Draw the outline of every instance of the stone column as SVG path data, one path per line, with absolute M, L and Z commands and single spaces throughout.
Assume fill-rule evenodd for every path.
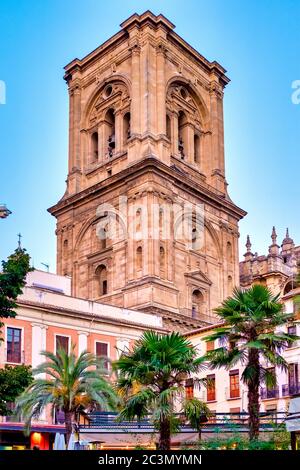
M 122 353 L 122 352 L 127 351 L 129 350 L 130 342 L 130 340 L 125 338 L 117 338 L 116 343 L 116 349 L 117 359 L 119 359 L 119 358 Z
M 131 107 L 131 135 L 140 134 L 140 103 L 141 105 L 140 98 L 141 98 L 140 93 L 140 46 L 136 40 L 131 46 L 132 58 L 132 84 Z
M 45 351 L 47 349 L 46 340 L 46 331 L 48 327 L 45 325 L 37 323 L 32 323 L 32 359 L 31 364 L 33 368 L 38 367 L 41 363 L 45 362 L 45 358 L 41 355 L 41 351 Z M 40 414 L 38 421 L 42 421 L 42 422 L 46 421 L 47 413 L 46 409 Z M 39 374 L 36 378 L 45 379 L 47 375 L 43 374 Z M 50 352 L 52 349 L 50 347 Z
M 89 333 L 84 331 L 78 331 L 78 354 L 79 356 L 82 352 L 87 350 L 88 349 L 87 344 L 87 339 L 89 335 Z M 91 352 L 93 352 L 92 350 Z
M 108 143 L 107 142 L 107 138 L 105 130 L 105 121 L 104 119 L 99 122 L 98 129 L 98 158 L 99 162 L 104 162 L 105 160 L 105 156 L 107 152 Z
M 82 168 L 81 167 L 80 154 L 80 128 L 81 106 L 81 90 L 79 86 L 79 84 L 76 84 L 74 88 L 74 123 L 73 132 L 74 154 L 74 166 L 78 169 Z
M 185 149 L 186 161 L 191 164 L 194 163 L 194 127 L 191 123 L 188 123 L 187 127 L 186 125 L 186 132 L 187 148 Z
M 179 137 L 178 132 L 178 113 L 174 111 L 172 112 L 171 121 L 171 144 L 172 154 L 173 156 L 177 156 L 179 154 L 178 147 L 178 141 Z
M 37 323 L 32 323 L 32 359 L 31 363 L 33 368 L 37 367 L 40 364 L 45 361 L 44 357 L 40 354 L 42 350 L 43 351 L 46 350 L 46 331 L 48 327 L 45 325 Z
M 116 138 L 115 146 L 115 150 L 116 154 L 120 153 L 123 147 L 123 118 L 122 114 L 120 110 L 115 111 L 115 140 Z
M 157 134 L 166 134 L 166 112 L 165 79 L 165 49 L 163 44 L 159 44 L 157 47 L 157 56 L 156 60 L 157 66 Z

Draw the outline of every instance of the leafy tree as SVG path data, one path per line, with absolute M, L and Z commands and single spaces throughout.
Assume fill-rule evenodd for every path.
M 259 390 L 261 383 L 266 383 L 267 386 L 272 387 L 276 385 L 276 375 L 263 365 L 262 361 L 286 371 L 288 364 L 282 356 L 281 351 L 288 346 L 289 342 L 297 340 L 297 336 L 284 333 L 278 330 L 292 320 L 293 314 L 287 314 L 283 312 L 283 306 L 279 301 L 279 296 L 273 296 L 269 289 L 260 285 L 255 285 L 248 290 L 235 289 L 233 295 L 223 302 L 215 311 L 225 323 L 224 327 L 217 328 L 214 333 L 204 339 L 208 341 L 220 340 L 222 346 L 208 353 L 203 357 L 209 362 L 210 368 L 219 368 L 223 367 L 230 369 L 239 362 L 245 366 L 241 379 L 247 385 L 248 391 L 249 435 L 250 440 L 257 440 L 259 433 Z
M 199 372 L 203 360 L 197 359 L 197 351 L 189 341 L 178 333 L 173 333 L 163 336 L 153 332 L 145 332 L 141 338 L 137 341 L 132 351 L 124 352 L 114 364 L 114 368 L 118 372 L 117 389 L 123 398 L 124 404 L 119 415 L 119 419 L 132 420 L 136 419 L 140 420 L 151 414 L 155 426 L 159 433 L 159 450 L 166 450 L 170 449 L 171 434 L 177 431 L 180 426 L 180 420 L 176 418 L 174 410 L 175 399 L 182 406 L 185 390 L 185 381 L 191 374 Z
M 7 407 L 9 403 L 14 403 L 16 399 L 32 381 L 33 379 L 31 371 L 31 367 L 23 365 L 13 366 L 5 365 L 5 367 L 0 370 L 0 415 L 7 416 L 11 414 L 11 410 Z
M 45 351 L 41 353 L 45 358 L 45 361 L 33 370 L 33 374 L 38 376 L 34 380 L 17 400 L 16 407 L 16 413 L 22 416 L 24 420 L 27 431 L 31 424 L 31 420 L 38 417 L 49 404 L 53 410 L 60 410 L 64 412 L 65 418 L 67 445 L 72 432 L 72 424 L 75 414 L 84 409 L 92 409 L 98 405 L 103 409 L 115 409 L 118 402 L 118 398 L 112 387 L 103 375 L 104 371 L 100 369 L 98 361 L 94 355 L 85 351 L 77 357 L 74 352 L 74 345 L 69 355 L 62 349 L 58 350 L 56 354 Z M 40 374 L 45 374 L 47 378 L 42 378 Z
M 0 274 L 0 318 L 14 318 L 16 314 L 17 303 L 16 302 L 17 297 L 21 294 L 26 281 L 26 274 L 34 269 L 30 267 L 30 258 L 25 249 L 18 247 L 12 255 L 10 255 L 7 261 L 2 261 L 2 271 Z M 0 320 L 0 328 L 4 325 Z

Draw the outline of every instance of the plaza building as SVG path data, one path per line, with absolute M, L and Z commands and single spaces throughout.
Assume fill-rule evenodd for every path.
M 87 350 L 102 358 L 106 356 L 108 361 L 113 361 L 118 358 L 122 351 L 130 349 L 144 331 L 154 330 L 163 333 L 167 332 L 162 325 L 161 317 L 133 310 L 120 308 L 71 296 L 71 278 L 36 270 L 28 274 L 26 286 L 18 299 L 17 318 L 4 319 L 4 326 L 2 330 L 3 343 L 0 348 L 0 367 L 7 365 L 13 366 L 23 364 L 37 367 L 44 359 L 40 352 L 46 350 L 55 354 L 58 348 L 62 348 L 69 353 L 73 347 L 77 356 L 83 351 Z M 33 421 L 30 436 L 26 437 L 23 433 L 23 423 L 19 423 L 13 415 L 0 417 L 0 449 L 19 449 L 28 448 L 38 445 L 41 450 L 51 448 L 56 432 L 64 431 L 64 416 L 60 413 L 51 414 L 48 409 L 39 419 Z M 11 403 L 9 408 L 13 411 L 15 404 Z
M 247 412 L 248 403 L 247 392 L 247 388 L 243 383 L 241 379 L 244 368 L 242 364 L 238 363 L 230 371 L 224 368 L 216 369 L 207 369 L 200 374 L 197 378 L 205 378 L 209 380 L 209 385 L 207 388 L 203 387 L 199 390 L 193 387 L 193 381 L 188 382 L 189 393 L 193 394 L 202 400 L 207 403 L 212 412 L 217 413 L 236 413 L 238 417 L 240 413 Z M 282 418 L 288 410 L 290 399 L 300 394 L 300 340 L 291 343 L 282 353 L 288 364 L 288 370 L 284 371 L 279 368 L 270 367 L 276 375 L 277 381 L 276 387 L 267 387 L 263 384 L 260 390 L 260 411 L 274 414 L 274 419 L 276 419 L 276 413 L 280 413 Z M 300 309 L 299 305 L 300 291 L 300 287 L 294 287 L 285 294 L 282 295 L 280 299 L 284 306 L 285 313 L 293 313 L 296 320 L 280 330 L 286 333 L 300 336 Z M 201 357 L 207 352 L 225 345 L 217 341 L 205 341 L 205 338 L 211 335 L 218 326 L 224 326 L 223 322 L 218 324 L 205 327 L 186 333 L 186 336 L 197 349 Z M 268 364 L 262 363 L 267 368 Z

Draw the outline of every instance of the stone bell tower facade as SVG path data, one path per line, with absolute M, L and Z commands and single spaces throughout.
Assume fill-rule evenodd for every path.
M 209 62 L 174 32 L 174 25 L 162 15 L 156 16 L 148 11 L 141 15 L 135 14 L 121 24 L 121 31 L 81 60 L 75 59 L 65 68 L 70 100 L 69 125 L 69 166 L 66 192 L 61 200 L 48 210 L 57 218 L 57 268 L 59 274 L 72 276 L 72 294 L 77 297 L 160 314 L 171 329 L 189 329 L 214 320 L 213 310 L 239 283 L 238 244 L 238 221 L 246 214 L 232 202 L 227 193 L 224 164 L 223 108 L 223 90 L 228 81 L 223 68 L 216 62 Z

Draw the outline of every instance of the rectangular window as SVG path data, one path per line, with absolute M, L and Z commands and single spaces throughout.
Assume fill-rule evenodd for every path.
M 229 372 L 230 390 L 230 398 L 239 398 L 240 396 L 240 387 L 239 374 L 239 370 L 233 370 Z
M 207 341 L 206 344 L 206 350 L 207 352 L 212 351 L 215 349 L 215 342 L 213 341 Z
M 287 329 L 287 333 L 290 335 L 296 335 L 297 333 L 296 329 L 296 325 L 289 325 Z M 288 347 L 290 348 L 294 346 L 295 345 L 295 341 L 291 341 L 288 343 Z
M 291 388 L 297 386 L 298 382 L 298 364 L 296 363 L 290 363 L 288 367 L 288 377 L 289 387 Z
M 68 355 L 69 353 L 69 338 L 65 336 L 57 335 L 56 336 L 56 351 L 61 350 L 65 351 Z
M 207 375 L 207 401 L 215 401 L 216 399 L 216 382 L 215 375 L 213 374 L 209 375 Z
M 186 399 L 190 399 L 194 397 L 194 383 L 193 379 L 187 379 L 185 383 L 185 389 Z
M 108 343 L 96 342 L 96 357 L 99 358 L 104 359 L 103 366 L 106 369 L 108 369 L 109 364 L 107 360 L 105 360 L 105 358 L 108 358 Z
M 21 335 L 22 331 L 21 329 L 8 327 L 7 330 L 7 362 L 16 363 L 21 363 Z

